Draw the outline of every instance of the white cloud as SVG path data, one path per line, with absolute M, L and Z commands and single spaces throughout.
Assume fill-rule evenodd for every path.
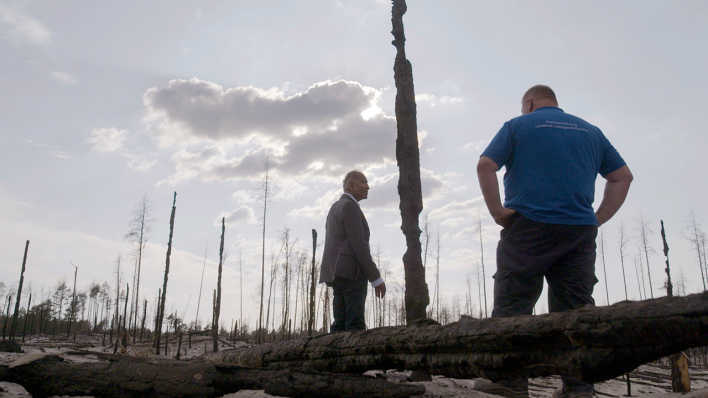
M 287 215 L 293 217 L 316 218 L 322 219 L 328 212 L 333 203 L 334 203 L 340 198 L 343 193 L 341 187 L 339 188 L 335 188 L 328 191 L 316 201 L 315 205 L 309 205 L 302 208 L 290 210 Z
M 33 18 L 26 15 L 16 8 L 6 7 L 0 4 L 0 18 L 7 26 L 6 34 L 12 39 L 23 39 L 35 44 L 44 45 L 52 44 L 52 33 L 39 22 Z
M 252 87 L 239 87 L 225 90 L 217 84 L 194 78 L 190 80 L 172 80 L 166 89 L 151 88 L 144 95 L 144 103 L 147 110 L 146 120 L 158 121 L 158 127 L 152 130 L 164 144 L 177 144 L 183 147 L 172 156 L 176 172 L 159 183 L 175 183 L 199 176 L 203 179 L 223 181 L 241 179 L 256 179 L 262 174 L 264 158 L 269 155 L 273 172 L 290 178 L 312 175 L 323 177 L 338 177 L 349 169 L 380 167 L 395 161 L 396 118 L 385 116 L 376 104 L 380 91 L 354 82 L 342 81 L 317 83 L 304 91 L 288 97 L 276 89 L 265 90 Z M 201 151 L 195 152 L 186 148 L 205 141 L 209 143 Z M 229 152 L 235 143 L 239 144 L 233 154 Z
M 56 150 L 52 151 L 46 153 L 49 154 L 51 156 L 62 159 L 72 159 L 73 157 L 69 155 L 64 152 Z
M 397 172 L 373 179 L 370 183 L 370 189 L 368 198 L 363 205 L 368 208 L 380 208 L 398 211 L 398 206 L 400 199 L 398 192 L 398 187 L 399 173 Z M 442 177 L 429 170 L 421 169 L 420 175 L 422 192 L 424 203 L 432 199 L 445 189 L 446 184 Z
M 151 161 L 144 160 L 139 162 L 136 160 L 132 160 L 128 162 L 128 166 L 135 171 L 144 172 L 148 170 L 151 167 L 157 162 L 157 159 L 154 159 Z
M 126 139 L 127 131 L 125 130 L 119 130 L 114 127 L 109 128 L 104 128 L 94 129 L 89 137 L 86 141 L 88 143 L 93 144 L 92 149 L 100 152 L 113 152 L 121 147 Z
M 432 94 L 427 94 L 423 93 L 415 95 L 416 103 L 426 103 L 433 107 L 440 105 L 456 104 L 460 103 L 465 102 L 466 99 L 462 97 L 446 96 L 445 95 L 441 96 Z
M 486 140 L 472 141 L 465 144 L 460 148 L 463 150 L 470 150 L 481 151 L 485 149 L 487 147 L 484 145 L 490 141 L 485 139 Z
M 79 81 L 78 80 L 67 73 L 55 71 L 51 71 L 50 74 L 58 81 L 64 84 L 72 85 L 77 83 Z
M 214 222 L 214 226 L 221 226 L 222 218 L 225 218 L 225 224 L 228 226 L 234 226 L 240 224 L 247 224 L 251 225 L 257 223 L 257 220 L 255 216 L 254 211 L 251 207 L 244 205 L 232 211 L 228 212 L 222 212 Z
M 429 218 L 441 218 L 448 219 L 454 216 L 462 214 L 472 215 L 478 211 L 484 211 L 484 204 L 483 195 L 475 198 L 460 202 L 458 201 L 454 201 L 435 209 L 431 210 L 429 214 Z
M 254 194 L 244 190 L 240 190 L 235 192 L 231 195 L 231 196 L 235 203 L 252 203 L 256 202 L 256 197 Z

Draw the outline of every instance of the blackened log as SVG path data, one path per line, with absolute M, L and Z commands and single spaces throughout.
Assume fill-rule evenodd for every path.
M 492 379 L 562 375 L 574 376 L 592 382 L 614 378 L 634 369 L 640 365 L 690 348 L 708 345 L 708 292 L 684 297 L 668 297 L 640 302 L 625 301 L 608 307 L 588 307 L 560 313 L 506 318 L 475 319 L 465 316 L 458 322 L 443 326 L 420 323 L 409 326 L 389 327 L 317 336 L 275 344 L 241 348 L 202 355 L 205 360 L 260 369 L 308 368 L 319 371 L 357 373 L 378 369 L 396 369 L 421 370 L 434 374 L 457 378 L 482 377 Z
M 125 357 L 117 361 L 71 364 L 56 356 L 48 356 L 30 363 L 12 368 L 0 365 L 0 380 L 20 384 L 35 398 L 58 396 L 83 396 L 128 398 L 151 397 L 179 398 L 184 397 L 218 397 L 244 389 L 257 390 L 263 389 L 269 394 L 292 397 L 389 397 L 400 398 L 423 394 L 426 389 L 421 385 L 391 383 L 383 379 L 358 375 L 346 375 L 286 369 L 282 370 L 261 370 L 194 361 L 150 360 L 143 358 Z
M 406 0 L 393 0 L 392 21 L 394 39 L 392 43 L 397 50 L 394 66 L 394 77 L 397 90 L 395 105 L 395 111 L 397 123 L 396 156 L 399 172 L 398 189 L 402 222 L 401 228 L 406 239 L 407 249 L 402 259 L 405 273 L 405 299 L 406 321 L 410 325 L 412 321 L 426 318 L 426 308 L 429 303 L 429 293 L 425 278 L 425 269 L 422 262 L 420 237 L 419 216 L 423 208 L 420 174 L 420 160 L 418 143 L 415 96 L 413 81 L 412 66 L 405 54 L 405 38 L 402 18 L 407 9 Z

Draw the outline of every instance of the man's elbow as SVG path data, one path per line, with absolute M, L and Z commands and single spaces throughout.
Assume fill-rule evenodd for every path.
M 499 170 L 499 167 L 494 160 L 486 156 L 481 156 L 477 165 L 477 174 L 486 173 L 490 172 L 495 173 Z
M 633 180 L 633 175 L 629 168 L 625 165 L 619 169 L 614 171 L 606 176 L 606 179 L 611 182 L 618 183 L 623 183 L 629 185 Z

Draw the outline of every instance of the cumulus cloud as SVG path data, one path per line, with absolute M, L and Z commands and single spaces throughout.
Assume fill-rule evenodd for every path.
M 324 195 L 317 199 L 315 204 L 306 206 L 302 208 L 291 210 L 288 214 L 288 216 L 293 217 L 316 218 L 321 218 L 325 216 L 334 202 L 336 202 L 341 196 L 343 192 L 341 188 L 335 188 L 326 192 Z
M 232 211 L 228 212 L 222 212 L 214 222 L 214 226 L 221 226 L 221 222 L 222 218 L 225 218 L 225 224 L 228 226 L 234 226 L 240 224 L 256 224 L 257 220 L 255 216 L 254 211 L 251 207 L 244 205 Z
M 146 160 L 140 161 L 136 160 L 132 160 L 128 162 L 128 166 L 135 171 L 144 172 L 148 170 L 151 167 L 157 162 L 157 159 L 154 159 L 150 161 Z
M 244 190 L 241 190 L 234 192 L 231 196 L 235 203 L 252 203 L 256 202 L 256 195 L 255 197 L 253 193 L 250 193 Z
M 50 72 L 50 74 L 58 81 L 64 84 L 71 85 L 75 84 L 79 81 L 78 80 L 67 73 L 55 71 Z
M 399 173 L 396 172 L 377 178 L 370 182 L 370 188 L 369 195 L 364 205 L 368 208 L 377 208 L 390 209 L 398 211 L 398 206 L 400 202 L 400 198 L 398 192 L 398 185 Z M 446 185 L 441 176 L 435 174 L 431 171 L 425 169 L 421 169 L 421 185 L 424 202 L 431 199 L 442 191 Z
M 337 121 L 350 114 L 359 114 L 371 107 L 377 91 L 354 82 L 342 81 L 317 83 L 304 92 L 288 97 L 276 89 L 266 90 L 250 86 L 226 89 L 215 83 L 193 78 L 189 80 L 172 80 L 165 89 L 151 88 L 144 93 L 143 100 L 147 113 L 147 118 L 160 120 L 170 133 L 179 132 L 181 136 L 172 134 L 165 139 L 180 140 L 193 138 L 217 141 L 228 139 L 243 139 L 255 133 L 278 139 L 287 139 L 295 129 L 307 126 L 309 130 L 319 131 L 336 128 Z
M 440 105 L 456 104 L 464 102 L 466 98 L 460 97 L 448 96 L 444 95 L 442 96 L 431 94 L 427 94 L 423 93 L 415 95 L 416 103 L 424 103 L 429 105 L 433 107 Z
M 480 196 L 475 198 L 460 202 L 461 201 L 453 201 L 433 210 L 429 214 L 429 218 L 436 218 L 453 219 L 455 216 L 476 214 L 478 211 L 482 212 L 485 208 L 483 196 Z
M 266 156 L 270 159 L 271 171 L 289 178 L 308 175 L 316 175 L 330 178 L 338 177 L 350 169 L 380 167 L 395 161 L 396 118 L 386 116 L 376 105 L 380 92 L 355 82 L 342 81 L 317 83 L 303 92 L 287 97 L 276 89 L 265 90 L 253 87 L 239 87 L 225 90 L 217 84 L 193 78 L 189 80 L 172 80 L 165 89 L 151 88 L 144 95 L 144 102 L 147 112 L 147 120 L 157 121 L 158 127 L 152 129 L 162 142 L 183 146 L 172 157 L 176 172 L 160 183 L 176 183 L 199 175 L 202 179 L 223 181 L 260 178 Z M 235 142 L 242 151 L 236 154 L 227 151 Z M 188 149 L 201 142 L 208 142 L 201 150 Z
M 50 151 L 46 153 L 53 157 L 63 159 L 69 159 L 73 158 L 73 157 L 62 151 L 54 150 L 55 151 Z
M 127 131 L 125 130 L 119 130 L 114 127 L 109 128 L 104 128 L 94 129 L 89 137 L 86 141 L 88 143 L 93 144 L 92 150 L 102 152 L 113 152 L 121 147 L 126 139 Z
M 15 40 L 20 39 L 26 40 L 34 44 L 45 45 L 51 44 L 53 34 L 38 21 L 26 15 L 17 9 L 0 5 L 0 19 L 5 25 L 5 32 L 8 37 Z

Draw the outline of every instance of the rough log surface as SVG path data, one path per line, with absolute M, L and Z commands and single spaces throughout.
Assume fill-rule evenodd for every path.
M 433 374 L 459 378 L 483 377 L 487 378 L 540 377 L 552 375 L 572 375 L 593 382 L 609 379 L 623 374 L 647 362 L 693 347 L 708 345 L 708 292 L 684 297 L 668 297 L 640 302 L 625 301 L 608 307 L 590 307 L 554 314 L 505 318 L 476 319 L 464 317 L 458 322 L 444 326 L 416 324 L 409 326 L 378 328 L 364 331 L 330 334 L 276 344 L 249 347 L 202 355 L 203 360 L 262 369 L 308 368 L 319 371 L 357 373 L 378 369 L 423 370 Z
M 391 383 L 383 379 L 358 375 L 346 375 L 289 369 L 277 370 L 260 370 L 195 361 L 148 360 L 143 358 L 125 357 L 115 362 L 70 364 L 58 357 L 51 355 L 25 365 L 11 368 L 0 366 L 0 380 L 20 384 L 35 398 L 58 396 L 93 396 L 97 398 L 110 397 L 124 398 L 153 397 L 177 398 L 186 397 L 218 397 L 244 389 L 256 390 L 263 389 L 269 394 L 292 397 L 387 397 L 400 398 L 423 394 L 426 389 L 421 385 Z

